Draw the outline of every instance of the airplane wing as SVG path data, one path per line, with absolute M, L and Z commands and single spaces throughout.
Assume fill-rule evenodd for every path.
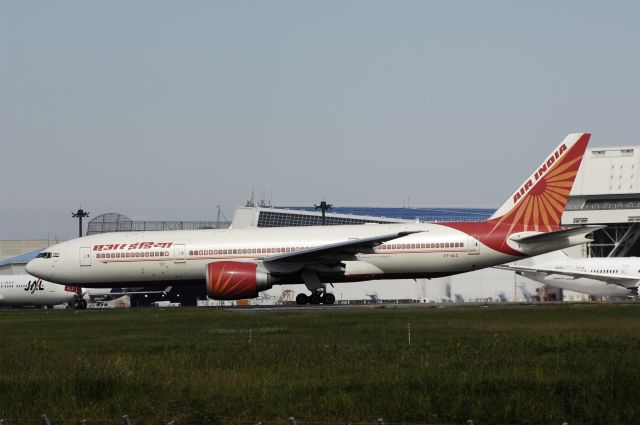
M 288 253 L 277 254 L 264 258 L 263 264 L 272 264 L 289 262 L 294 263 L 314 263 L 331 261 L 338 262 L 354 256 L 355 254 L 365 252 L 387 241 L 396 239 L 416 233 L 420 233 L 420 231 L 406 231 L 359 239 L 350 239 L 343 241 L 319 246 Z
M 149 294 L 165 294 L 171 291 L 172 287 L 173 286 L 169 286 L 162 290 L 151 290 L 133 291 L 129 291 L 113 292 L 108 295 L 114 295 L 118 296 L 127 295 Z
M 168 286 L 162 290 L 129 290 L 122 288 L 112 288 L 109 292 L 103 293 L 92 293 L 90 289 L 84 288 L 86 293 L 89 297 L 90 300 L 95 299 L 106 299 L 104 300 L 115 299 L 127 295 L 136 295 L 159 294 L 165 294 L 171 291 L 172 286 Z
M 617 274 L 600 274 L 583 271 L 559 270 L 549 268 L 530 266 L 501 265 L 499 266 L 494 266 L 494 268 L 519 272 L 532 272 L 543 273 L 547 275 L 562 275 L 572 277 L 573 279 L 586 278 L 601 281 L 606 283 L 615 284 L 626 287 L 633 287 L 639 283 L 640 279 L 636 276 Z

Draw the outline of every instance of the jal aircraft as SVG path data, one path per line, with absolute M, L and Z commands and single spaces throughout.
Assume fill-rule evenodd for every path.
M 8 306 L 17 307 L 32 306 L 36 307 L 57 305 L 69 302 L 73 308 L 82 309 L 87 308 L 87 299 L 92 302 L 99 300 L 112 300 L 127 295 L 167 294 L 171 290 L 170 286 L 160 290 L 148 290 L 144 288 L 135 288 L 135 290 L 128 290 L 121 288 L 82 288 L 77 286 L 61 285 L 43 280 L 27 274 L 20 275 L 0 275 L 0 306 Z
M 640 283 L 640 258 L 635 257 L 575 258 L 569 258 L 562 250 L 532 259 L 533 264 L 529 266 L 507 265 L 495 266 L 497 268 L 515 271 L 518 274 L 545 285 L 571 291 L 583 293 L 594 296 L 623 297 L 637 297 Z
M 36 307 L 45 306 L 52 307 L 55 305 L 66 303 L 74 303 L 82 298 L 82 289 L 77 286 L 61 285 L 45 281 L 39 278 L 27 275 L 5 275 L 0 277 L 0 306 L 24 307 L 31 306 Z M 81 308 L 81 304 L 73 305 L 77 308 Z
M 311 294 L 300 293 L 295 300 L 300 304 L 335 303 L 335 296 L 325 290 L 327 284 L 381 279 L 434 278 L 477 270 L 591 241 L 589 233 L 601 226 L 560 227 L 560 220 L 590 137 L 587 132 L 569 135 L 558 145 L 490 218 L 483 222 L 454 222 L 328 226 L 209 230 L 107 233 L 79 238 L 49 247 L 27 265 L 27 271 L 35 276 L 61 284 L 81 283 L 87 287 L 170 285 L 201 283 L 206 285 L 209 297 L 222 300 L 251 298 L 275 285 L 305 283 Z

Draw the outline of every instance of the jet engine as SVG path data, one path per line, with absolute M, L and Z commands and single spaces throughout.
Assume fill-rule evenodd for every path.
M 257 264 L 249 262 L 224 261 L 207 264 L 206 275 L 207 292 L 210 298 L 221 300 L 231 300 L 249 298 L 256 298 L 259 292 L 270 289 L 272 285 L 271 281 L 271 277 L 268 272 L 259 270 Z

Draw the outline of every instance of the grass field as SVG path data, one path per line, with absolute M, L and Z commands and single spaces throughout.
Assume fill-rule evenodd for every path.
M 476 424 L 498 423 L 568 424 L 640 423 L 640 305 L 584 305 L 553 307 L 410 309 L 369 309 L 346 311 L 252 313 L 187 309 L 163 310 L 148 309 L 86 312 L 0 312 L 0 417 L 9 425 L 17 418 L 37 418 L 46 412 L 54 424 L 75 424 L 83 417 L 90 423 L 121 423 L 121 416 L 128 413 L 134 425 L 174 420 L 184 423 L 201 423 L 206 415 L 212 422 L 283 422 L 293 414 L 299 422 L 372 423 L 380 416 L 387 422 L 428 423 L 463 423 L 471 417 Z M 411 346 L 408 342 L 407 324 L 411 322 Z

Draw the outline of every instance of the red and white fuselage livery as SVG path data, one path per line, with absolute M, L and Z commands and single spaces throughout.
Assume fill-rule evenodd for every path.
M 60 284 L 76 284 L 85 287 L 114 287 L 163 285 L 200 282 L 206 284 L 209 296 L 215 299 L 237 299 L 253 297 L 275 284 L 305 283 L 312 295 L 299 294 L 298 303 L 333 303 L 336 297 L 325 291 L 325 284 L 330 283 L 384 279 L 441 277 L 489 267 L 587 242 L 594 226 L 560 227 L 560 220 L 590 137 L 588 133 L 568 135 L 563 141 L 488 220 L 479 223 L 453 222 L 335 226 L 112 233 L 79 238 L 50 247 L 27 265 L 29 274 Z

